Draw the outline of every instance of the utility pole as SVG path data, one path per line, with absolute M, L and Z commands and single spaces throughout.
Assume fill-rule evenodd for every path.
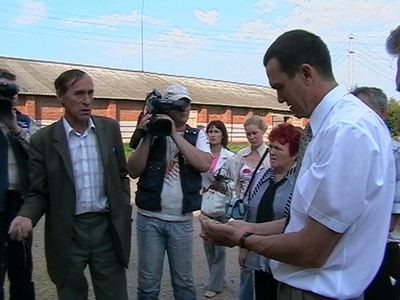
M 353 87 L 353 58 L 354 52 L 353 47 L 354 37 L 352 33 L 349 36 L 349 45 L 348 54 L 349 60 L 348 79 L 348 90 L 351 90 Z
M 143 18 L 144 12 L 144 0 L 142 0 L 142 4 L 141 21 L 141 71 L 144 72 L 144 22 Z

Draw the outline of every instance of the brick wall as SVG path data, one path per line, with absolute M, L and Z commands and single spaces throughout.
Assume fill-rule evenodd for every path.
M 236 142 L 243 142 L 247 141 L 244 131 L 243 126 L 244 121 L 253 114 L 261 115 L 268 126 L 268 131 L 277 125 L 283 122 L 288 121 L 295 125 L 304 127 L 307 122 L 305 119 L 298 119 L 289 115 L 273 113 L 266 110 L 245 108 L 232 108 L 220 106 L 206 106 L 193 104 L 189 122 L 190 126 L 200 126 L 205 127 L 211 120 L 221 120 L 226 124 L 231 141 Z M 143 102 L 138 101 L 97 99 L 93 102 L 93 114 L 105 116 L 118 120 L 120 123 L 122 136 L 125 142 L 128 142 L 136 126 L 138 117 L 143 107 Z M 27 114 L 37 122 L 41 126 L 46 126 L 61 118 L 64 110 L 60 102 L 53 96 L 28 96 L 20 95 L 18 109 L 22 112 Z

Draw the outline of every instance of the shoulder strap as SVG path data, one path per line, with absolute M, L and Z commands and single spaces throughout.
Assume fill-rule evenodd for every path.
M 254 171 L 247 187 L 243 196 L 243 200 L 244 199 L 248 192 L 250 188 L 255 176 L 263 161 L 268 154 L 269 152 L 269 148 L 267 148 L 264 153 L 257 165 Z

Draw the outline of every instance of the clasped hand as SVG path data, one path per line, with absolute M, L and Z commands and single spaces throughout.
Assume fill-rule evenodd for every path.
M 246 222 L 241 221 L 233 220 L 226 224 L 217 223 L 213 220 L 203 215 L 199 215 L 199 220 L 202 226 L 202 232 L 200 233 L 200 237 L 216 245 L 221 245 L 225 246 L 232 247 L 239 245 L 240 239 L 242 235 L 246 232 Z
M 11 239 L 14 240 L 21 241 L 29 235 L 32 231 L 32 222 L 29 218 L 21 216 L 17 216 L 11 223 L 10 226 L 8 234 L 9 234 Z

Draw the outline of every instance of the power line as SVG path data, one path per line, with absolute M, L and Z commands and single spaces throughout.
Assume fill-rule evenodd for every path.
M 375 73 L 380 76 L 390 80 L 393 80 L 393 78 L 391 78 L 385 74 L 383 73 L 378 72 L 377 70 L 364 63 L 364 61 L 360 60 L 356 57 L 355 56 L 355 60 L 362 65 L 371 71 Z

